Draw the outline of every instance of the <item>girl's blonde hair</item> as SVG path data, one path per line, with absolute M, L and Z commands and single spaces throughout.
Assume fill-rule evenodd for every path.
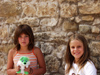
M 84 49 L 84 53 L 83 54 L 78 62 L 78 65 L 81 70 L 82 66 L 83 68 L 84 66 L 88 60 L 89 58 L 90 60 L 90 49 L 89 49 L 87 41 L 84 36 L 83 36 L 79 34 L 75 34 L 71 36 L 67 44 L 67 47 L 65 57 L 65 61 L 67 65 L 67 68 L 65 72 L 68 73 L 69 73 L 69 72 L 72 67 L 72 63 L 74 62 L 74 58 L 71 53 L 70 50 L 70 42 L 73 40 L 80 40 L 83 44 Z

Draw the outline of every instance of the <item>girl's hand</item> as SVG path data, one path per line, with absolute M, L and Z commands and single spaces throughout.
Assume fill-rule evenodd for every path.
M 27 69 L 26 66 L 24 71 L 28 72 L 30 74 L 34 73 L 33 72 L 33 70 L 29 65 Z
M 17 72 L 20 70 L 20 66 L 17 66 L 15 69 L 16 73 Z
M 27 69 L 25 66 L 24 72 L 25 71 L 29 73 L 30 71 L 30 64 Z

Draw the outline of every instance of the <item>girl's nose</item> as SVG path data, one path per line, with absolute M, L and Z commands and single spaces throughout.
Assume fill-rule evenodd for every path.
M 77 47 L 75 47 L 74 50 L 77 50 Z
M 25 40 L 24 36 L 22 39 L 23 40 Z

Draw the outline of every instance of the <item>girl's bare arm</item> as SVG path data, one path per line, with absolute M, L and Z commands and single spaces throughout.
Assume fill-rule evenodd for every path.
M 11 49 L 8 54 L 8 55 L 7 68 L 7 74 L 10 75 L 16 75 L 16 71 L 19 69 L 14 69 L 13 66 L 14 68 L 13 57 L 13 56 L 15 52 L 13 49 Z
M 33 74 L 38 75 L 44 74 L 46 71 L 46 67 L 44 57 L 40 49 L 38 48 L 36 48 L 35 47 L 34 52 L 37 58 L 39 66 L 39 69 L 33 70 Z

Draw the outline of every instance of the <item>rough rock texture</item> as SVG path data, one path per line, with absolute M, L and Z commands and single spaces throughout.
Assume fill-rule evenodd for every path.
M 45 60 L 47 69 L 47 71 L 45 75 L 64 75 L 64 67 L 65 63 L 64 60 L 64 56 L 66 49 L 66 45 L 69 38 L 72 34 L 79 33 L 85 36 L 87 40 L 91 50 L 91 58 L 93 61 L 98 71 L 98 75 L 100 75 L 100 0 L 0 0 L 0 75 L 7 75 L 6 71 L 7 61 L 7 55 L 10 48 L 14 47 L 13 40 L 14 32 L 16 28 L 19 24 L 28 24 L 31 26 L 35 36 L 35 45 L 39 47 L 43 53 L 44 55 Z

